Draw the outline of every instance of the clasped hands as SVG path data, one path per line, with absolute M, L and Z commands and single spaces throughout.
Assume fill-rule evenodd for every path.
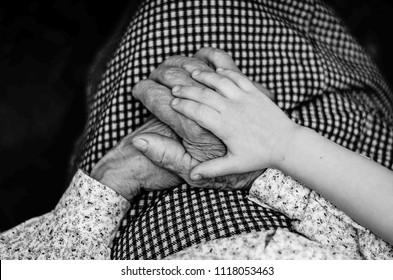
M 174 187 L 185 181 L 193 187 L 224 189 L 240 189 L 247 188 L 262 172 L 262 170 L 193 181 L 190 177 L 190 170 L 201 162 L 224 156 L 226 152 L 226 148 L 222 141 L 195 122 L 176 111 L 172 108 L 171 103 L 174 98 L 171 92 L 172 88 L 177 85 L 206 88 L 190 76 L 194 70 L 213 71 L 218 68 L 222 68 L 239 71 L 231 57 L 223 51 L 212 48 L 203 48 L 192 57 L 172 56 L 164 62 L 151 73 L 148 79 L 139 82 L 133 89 L 132 95 L 142 102 L 152 114 L 148 121 L 141 127 L 125 137 L 102 158 L 94 167 L 91 173 L 92 177 L 116 191 L 130 201 L 143 190 L 162 190 Z M 254 85 L 272 99 L 272 95 L 260 85 L 254 82 Z

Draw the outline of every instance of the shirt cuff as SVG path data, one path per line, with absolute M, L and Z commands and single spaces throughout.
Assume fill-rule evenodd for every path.
M 82 170 L 78 170 L 73 178 L 70 186 L 60 200 L 55 209 L 55 214 L 63 224 L 63 228 L 72 228 L 92 235 L 101 240 L 108 245 L 111 243 L 122 219 L 130 207 L 130 203 L 121 195 L 85 174 Z M 72 225 L 67 224 L 71 221 Z
M 271 208 L 282 213 L 291 219 L 302 219 L 308 203 L 308 198 L 310 194 L 311 190 L 302 185 L 280 171 L 268 167 L 262 175 L 255 180 L 249 192 L 249 199 L 254 202 L 261 205 L 270 207 Z

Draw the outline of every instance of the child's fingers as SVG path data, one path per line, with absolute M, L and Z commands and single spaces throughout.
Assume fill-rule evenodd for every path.
M 190 178 L 193 180 L 198 180 L 204 178 L 213 178 L 230 174 L 234 174 L 238 172 L 238 162 L 234 160 L 227 156 L 211 160 L 201 163 L 195 167 L 193 169 L 190 174 Z
M 239 87 L 245 91 L 250 92 L 255 92 L 257 89 L 249 78 L 240 72 L 238 71 L 229 70 L 220 68 L 216 69 L 217 73 L 229 79 Z
M 208 88 L 201 88 L 190 86 L 175 86 L 172 90 L 173 95 L 180 98 L 192 100 L 209 106 L 218 111 L 222 111 L 225 107 L 226 99 L 219 94 L 212 90 Z
M 196 122 L 203 127 L 211 131 L 216 131 L 220 126 L 220 113 L 212 108 L 206 105 L 191 100 L 176 98 L 171 103 L 173 109 L 178 112 L 182 114 L 192 120 Z
M 193 72 L 192 73 L 192 77 L 197 81 L 215 90 L 223 96 L 231 99 L 241 94 L 241 91 L 238 86 L 237 86 L 229 79 L 223 76 L 216 73 L 217 72 L 201 71 L 197 70 Z

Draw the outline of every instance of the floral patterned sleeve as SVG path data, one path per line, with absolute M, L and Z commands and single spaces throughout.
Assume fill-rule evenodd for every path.
M 122 218 L 130 206 L 128 201 L 117 193 L 86 175 L 83 171 L 78 170 L 69 187 L 62 197 L 54 210 L 42 216 L 33 218 L 7 231 L 0 234 L 0 259 L 110 259 L 110 245 Z
M 275 169 L 267 169 L 254 183 L 251 188 L 249 198 L 253 201 L 259 204 L 270 207 L 286 215 L 293 220 L 292 224 L 294 229 L 310 239 L 321 243 L 337 251 L 344 252 L 352 258 L 373 259 L 393 259 L 393 248 L 386 242 L 376 236 L 371 232 L 358 224 L 337 208 L 321 196 L 290 177 Z

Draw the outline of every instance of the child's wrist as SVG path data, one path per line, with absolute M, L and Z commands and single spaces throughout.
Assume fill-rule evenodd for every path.
M 305 127 L 299 125 L 293 122 L 293 125 L 288 127 L 284 135 L 279 140 L 274 151 L 273 152 L 273 156 L 272 167 L 281 170 L 286 170 L 293 160 L 297 160 L 293 157 L 296 157 L 296 151 L 300 146 L 300 145 L 304 144 L 305 134 L 307 134 L 309 129 Z

